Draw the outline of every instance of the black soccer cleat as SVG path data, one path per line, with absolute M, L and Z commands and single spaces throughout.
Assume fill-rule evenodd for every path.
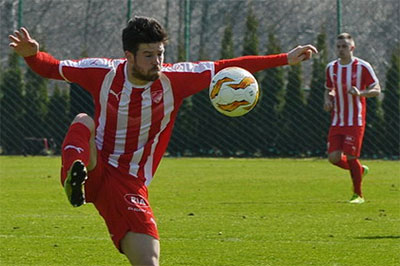
M 87 178 L 87 170 L 85 166 L 81 160 L 74 161 L 67 174 L 67 178 L 64 182 L 64 189 L 68 199 L 72 206 L 78 207 L 86 203 L 85 201 L 84 184 Z

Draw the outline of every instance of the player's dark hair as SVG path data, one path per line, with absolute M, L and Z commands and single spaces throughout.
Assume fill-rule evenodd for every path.
M 337 36 L 337 40 L 349 40 L 353 46 L 355 46 L 355 42 L 352 36 L 348 33 L 343 32 L 345 33 L 341 33 Z
M 168 39 L 166 32 L 159 22 L 152 18 L 136 16 L 130 20 L 125 28 L 123 29 L 122 36 L 123 47 L 124 51 L 129 51 L 136 55 L 140 43 L 150 43 L 163 42 L 165 45 Z
M 342 33 L 338 35 L 337 38 L 338 39 L 344 39 L 353 40 L 352 36 L 348 33 Z

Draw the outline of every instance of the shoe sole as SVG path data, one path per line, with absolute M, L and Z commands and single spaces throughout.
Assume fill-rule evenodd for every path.
M 65 181 L 64 186 L 68 199 L 73 207 L 78 207 L 84 204 L 85 202 L 84 188 L 83 186 L 87 178 L 87 171 L 85 165 L 80 161 L 75 161 L 72 166 L 69 174 L 66 180 Z M 70 191 L 70 196 L 68 192 L 68 191 Z M 67 188 L 69 187 L 70 189 Z
M 369 170 L 369 167 L 365 165 L 362 165 L 363 170 L 362 177 L 364 177 L 368 174 Z
M 366 201 L 362 200 L 360 201 L 349 201 L 350 204 L 362 204 Z

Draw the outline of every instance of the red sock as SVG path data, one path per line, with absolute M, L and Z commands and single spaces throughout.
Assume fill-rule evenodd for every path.
M 62 161 L 61 176 L 61 180 L 62 186 L 67 175 L 67 172 L 71 166 L 74 161 L 80 159 L 87 166 L 89 162 L 90 154 L 90 143 L 91 132 L 86 126 L 81 123 L 73 123 L 70 127 L 67 133 L 62 146 Z
M 342 155 L 341 158 L 342 159 L 338 162 L 334 164 L 341 168 L 348 170 L 350 169 L 350 167 L 346 156 Z
M 351 176 L 353 183 L 354 193 L 355 193 L 362 197 L 361 185 L 362 183 L 362 173 L 363 171 L 362 166 L 359 160 L 357 159 L 351 159 L 353 160 L 348 160 L 348 163 L 350 167 Z

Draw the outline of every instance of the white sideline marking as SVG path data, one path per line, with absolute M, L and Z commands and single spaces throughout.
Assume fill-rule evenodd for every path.
M 21 236 L 14 235 L 10 234 L 12 235 L 0 235 L 0 238 L 6 238 L 4 239 L 12 238 L 31 239 L 37 238 L 38 239 L 42 238 L 43 239 L 51 239 L 60 238 L 60 236 L 46 235 L 19 235 Z M 63 236 L 63 239 L 68 239 L 77 240 L 75 239 L 82 240 L 109 240 L 109 238 L 103 237 L 93 237 L 77 236 L 73 236 L 67 237 Z
M 38 218 L 69 218 L 90 219 L 94 217 L 82 215 L 70 215 L 66 214 L 52 215 L 34 214 L 16 214 L 12 216 L 15 217 L 21 217 Z

